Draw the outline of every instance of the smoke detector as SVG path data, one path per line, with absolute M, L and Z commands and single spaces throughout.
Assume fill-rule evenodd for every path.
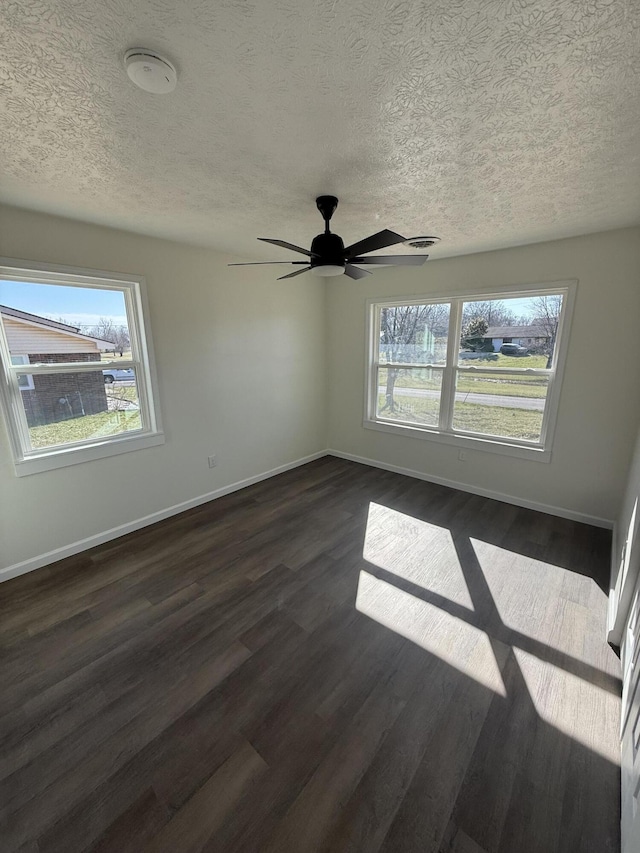
M 125 53 L 124 62 L 128 75 L 135 85 L 147 92 L 155 94 L 165 94 L 174 90 L 177 82 L 177 71 L 170 61 L 156 53 L 142 48 L 131 48 Z
M 440 238 L 435 236 L 420 236 L 407 239 L 403 241 L 403 244 L 412 248 L 419 249 L 424 249 L 429 248 L 440 242 Z

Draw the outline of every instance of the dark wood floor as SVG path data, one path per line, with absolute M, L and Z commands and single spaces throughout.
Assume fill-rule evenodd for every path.
M 1 851 L 168 853 L 300 853 L 322 851 L 453 853 L 602 853 L 619 850 L 618 661 L 604 641 L 610 536 L 604 531 L 329 457 L 0 586 L 0 750 Z

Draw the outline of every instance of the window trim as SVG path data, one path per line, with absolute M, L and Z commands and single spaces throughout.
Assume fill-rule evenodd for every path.
M 52 285 L 77 286 L 120 290 L 124 295 L 131 340 L 132 360 L 118 364 L 136 368 L 137 389 L 143 421 L 149 426 L 140 430 L 48 448 L 27 451 L 28 428 L 17 381 L 18 365 L 12 365 L 4 328 L 0 322 L 0 404 L 4 417 L 11 447 L 16 475 L 23 476 L 159 445 L 164 443 L 160 412 L 145 279 L 141 276 L 0 257 L 0 279 Z M 101 371 L 108 362 L 58 362 L 53 364 L 30 365 L 30 373 L 37 374 Z
M 398 297 L 373 297 L 366 300 L 365 369 L 365 383 L 363 427 L 387 433 L 525 459 L 550 462 L 555 432 L 578 281 L 571 279 L 556 281 L 509 285 L 451 293 L 439 292 Z M 557 294 L 563 293 L 563 304 L 558 326 L 557 342 L 552 371 L 550 375 L 540 442 L 535 444 L 521 440 L 468 432 L 464 433 L 438 427 L 425 426 L 381 419 L 376 416 L 374 407 L 378 398 L 377 383 L 379 314 L 382 308 L 417 304 L 450 304 L 446 365 L 432 365 L 442 371 L 442 390 L 440 400 L 441 425 L 443 408 L 452 412 L 452 396 L 455 392 L 455 380 L 459 372 L 492 373 L 491 369 L 459 365 L 458 360 L 457 331 L 460 327 L 463 302 L 478 301 L 516 297 L 524 298 Z M 505 373 L 518 370 L 512 368 L 499 371 Z

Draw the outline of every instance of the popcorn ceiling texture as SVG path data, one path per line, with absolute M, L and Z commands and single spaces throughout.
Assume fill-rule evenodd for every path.
M 0 0 L 0 141 L 3 199 L 10 203 L 267 259 L 291 257 L 286 251 L 256 243 L 256 236 L 275 237 L 306 245 L 323 226 L 313 200 L 320 193 L 336 193 L 341 201 L 332 226 L 349 243 L 385 226 L 409 235 L 435 233 L 444 239 L 432 257 L 500 247 L 624 226 L 640 222 L 640 2 L 633 0 L 433 0 L 429 3 L 391 0 Z M 123 53 L 134 45 L 163 51 L 179 70 L 178 88 L 168 96 L 152 96 L 133 87 L 122 66 Z

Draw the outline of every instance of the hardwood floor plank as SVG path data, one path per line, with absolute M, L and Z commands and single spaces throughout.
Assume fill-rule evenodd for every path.
M 346 805 L 339 820 L 324 849 L 328 851 L 378 851 L 409 788 L 415 773 L 435 732 L 442 723 L 451 699 L 451 692 L 455 691 L 463 677 L 461 673 L 438 661 L 426 662 L 422 679 L 417 682 L 415 690 L 379 749 L 357 788 Z
M 321 853 L 618 853 L 620 663 L 605 642 L 610 532 L 327 456 L 0 586 L 0 848 L 3 853 L 120 853 L 152 851 L 220 853 Z
M 497 851 L 511 800 L 513 786 L 519 767 L 527 764 L 532 742 L 539 719 L 530 700 L 515 656 L 511 651 L 502 674 L 506 690 L 506 698 L 498 695 L 494 697 L 453 811 L 453 818 L 457 825 L 477 843 L 488 851 Z
M 322 848 L 328 833 L 374 756 L 389 730 L 406 704 L 406 699 L 397 694 L 394 682 L 401 677 L 399 670 L 394 667 L 379 681 L 360 708 L 279 824 L 277 829 L 265 848 L 264 853 L 276 853 L 280 851 L 297 849 L 302 853 L 310 853 Z
M 203 853 L 262 853 L 265 840 L 269 837 L 300 791 L 333 745 L 337 732 L 313 715 L 302 713 L 291 729 L 287 749 L 259 780 L 248 788 L 245 794 L 216 833 L 203 848 Z
M 183 853 L 199 853 L 242 795 L 248 785 L 260 776 L 268 768 L 263 760 L 247 742 L 238 749 L 185 805 L 153 840 L 143 848 L 146 853 L 166 853 L 166 851 L 179 850 Z
M 452 694 L 449 708 L 441 724 L 433 733 L 422 760 L 380 849 L 387 853 L 399 850 L 416 853 L 428 850 L 439 851 L 461 786 L 494 695 L 481 681 L 465 679 Z M 491 677 L 491 671 L 487 666 L 486 655 L 481 647 L 475 650 L 471 664 L 480 673 L 485 667 L 485 677 Z M 499 672 L 503 671 L 510 650 L 502 644 L 494 643 L 492 648 L 497 657 Z M 494 689 L 499 689 L 500 685 L 494 682 Z
M 0 720 L 0 751 L 2 758 L 0 765 L 0 781 L 35 759 L 46 750 L 80 728 L 100 713 L 109 703 L 99 684 L 90 684 L 86 690 L 64 701 L 56 703 L 52 709 L 47 708 L 44 713 L 36 712 L 28 705 Z
M 98 673 L 103 667 L 116 664 L 123 657 L 127 656 L 131 645 L 139 642 L 146 631 L 160 630 L 159 623 L 169 624 L 172 616 L 179 623 L 186 615 L 175 616 L 185 605 L 200 595 L 200 591 L 186 588 L 155 607 L 145 608 L 144 612 L 109 630 L 106 636 L 89 632 L 83 633 L 80 643 L 53 666 L 45 666 L 40 661 L 35 668 L 10 666 L 9 677 L 15 680 L 0 696 L 0 713 L 6 713 L 22 703 L 28 702 L 43 694 L 51 687 L 56 695 L 77 690 L 80 683 L 85 684 L 97 679 L 105 685 Z M 70 683 L 65 684 L 68 678 Z
M 91 853 L 111 853 L 116 850 L 120 853 L 138 853 L 160 830 L 170 818 L 170 811 L 160 803 L 151 787 L 145 791 L 116 819 L 90 848 Z M 44 843 L 42 849 L 48 849 Z
M 126 703 L 117 703 L 117 714 L 101 714 L 97 725 L 88 724 L 83 732 L 75 732 L 34 761 L 3 781 L 0 797 L 13 812 L 3 832 L 10 843 L 38 835 L 40 845 L 56 849 L 56 838 L 61 838 L 59 849 L 69 853 L 83 848 L 71 846 L 71 829 L 78 845 L 97 835 L 94 819 L 104 820 L 104 808 L 99 800 L 94 811 L 82 800 L 86 796 L 88 779 L 91 791 L 129 761 L 134 760 L 137 753 L 248 657 L 250 651 L 236 643 L 194 677 L 190 674 L 166 684 L 166 691 L 150 708 L 147 700 L 143 699 L 137 713 L 131 719 L 131 707 Z M 60 814 L 50 834 L 44 833 Z M 78 770 L 81 765 L 86 778 Z M 40 796 L 46 790 L 48 795 Z
M 444 844 L 441 848 L 440 853 L 487 853 L 487 851 L 479 845 L 465 833 L 453 824 L 451 824 L 452 833 L 450 838 Z

